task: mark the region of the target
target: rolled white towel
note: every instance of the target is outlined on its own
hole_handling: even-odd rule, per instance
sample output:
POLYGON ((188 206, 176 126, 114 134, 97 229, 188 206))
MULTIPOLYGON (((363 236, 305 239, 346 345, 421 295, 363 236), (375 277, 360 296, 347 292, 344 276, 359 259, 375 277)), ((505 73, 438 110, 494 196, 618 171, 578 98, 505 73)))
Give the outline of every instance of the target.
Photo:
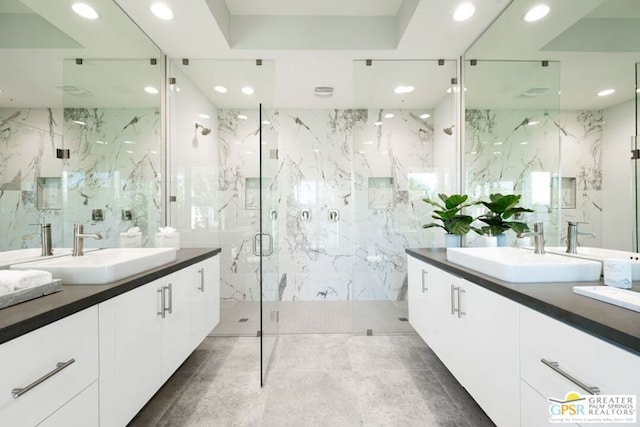
POLYGON ((8 294, 12 292, 13 292, 13 287, 6 284, 0 284, 0 296, 8 294))
POLYGON ((5 284, 3 285, 11 286, 14 290, 18 290, 49 283, 53 280, 52 275, 50 272, 38 270, 0 270, 0 285, 5 284))

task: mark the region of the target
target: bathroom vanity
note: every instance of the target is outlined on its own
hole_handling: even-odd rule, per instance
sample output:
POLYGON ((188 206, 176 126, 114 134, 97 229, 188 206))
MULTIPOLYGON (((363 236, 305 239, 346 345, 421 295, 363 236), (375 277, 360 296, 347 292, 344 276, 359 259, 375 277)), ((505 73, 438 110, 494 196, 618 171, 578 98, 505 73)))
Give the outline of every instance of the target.
POLYGON ((219 321, 219 249, 181 249, 174 262, 106 285, 65 285, 63 291, 0 310, 0 363, 3 373, 0 379, 0 425, 23 426, 66 426, 71 425, 94 426, 125 426, 215 326, 219 321))
POLYGON ((564 283, 508 283, 447 261, 445 249, 408 249, 408 297, 409 321, 418 333, 477 402, 497 426, 549 426, 549 398, 564 400, 568 392, 575 391, 584 396, 592 393, 640 396, 640 314, 572 293, 573 286, 592 284, 594 282, 564 283))

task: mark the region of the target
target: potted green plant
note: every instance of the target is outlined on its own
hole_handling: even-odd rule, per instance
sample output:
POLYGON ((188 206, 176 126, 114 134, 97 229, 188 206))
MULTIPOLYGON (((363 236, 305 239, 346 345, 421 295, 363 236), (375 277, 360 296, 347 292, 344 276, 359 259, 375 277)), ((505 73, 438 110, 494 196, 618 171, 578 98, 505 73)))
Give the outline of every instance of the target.
POLYGON ((490 212, 480 215, 477 219, 487 225, 481 227, 482 234, 498 237, 498 246, 504 246, 504 232, 510 229, 519 234, 530 231, 526 223, 518 221, 507 221, 515 215, 527 212, 533 212, 533 210, 526 208, 517 206, 520 201, 521 195, 509 194, 504 195, 499 193, 489 195, 489 201, 480 201, 490 212))
POLYGON ((438 194, 440 201, 435 201, 428 198, 422 200, 438 209, 432 210, 432 218, 441 222, 433 222, 423 225, 424 229, 435 227, 443 228, 447 234, 445 236, 445 247, 460 247, 460 236, 464 235, 471 230, 473 230, 481 234, 481 230, 471 226, 474 219, 469 215, 462 214, 461 210, 465 208, 480 203, 478 202, 467 202, 469 196, 465 195, 455 194, 449 196, 443 193, 438 194))

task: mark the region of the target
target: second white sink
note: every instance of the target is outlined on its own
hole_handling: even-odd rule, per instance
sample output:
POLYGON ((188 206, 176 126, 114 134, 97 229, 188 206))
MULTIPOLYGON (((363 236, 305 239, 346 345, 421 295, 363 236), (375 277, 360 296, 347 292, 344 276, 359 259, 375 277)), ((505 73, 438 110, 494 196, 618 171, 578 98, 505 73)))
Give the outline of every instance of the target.
POLYGON ((596 261, 603 263, 605 258, 628 260, 630 261, 632 270, 632 280, 640 280, 640 254, 632 252, 601 248, 579 246, 576 249, 576 254, 566 253, 566 247, 551 247, 545 248, 545 251, 565 256, 573 257, 596 261))
POLYGON ((55 279, 62 279, 63 284, 103 284, 110 283, 135 274, 175 261, 176 257, 176 250, 172 248, 111 248, 86 253, 82 256, 75 257, 69 256, 45 259, 11 266, 11 269, 33 269, 50 271, 55 279))
POLYGON ((452 262, 507 282, 520 283, 599 281, 600 277, 601 267, 600 263, 594 261, 576 258, 566 257, 554 254, 536 254, 531 251, 510 247, 484 247, 480 248, 447 248, 447 260, 452 262))

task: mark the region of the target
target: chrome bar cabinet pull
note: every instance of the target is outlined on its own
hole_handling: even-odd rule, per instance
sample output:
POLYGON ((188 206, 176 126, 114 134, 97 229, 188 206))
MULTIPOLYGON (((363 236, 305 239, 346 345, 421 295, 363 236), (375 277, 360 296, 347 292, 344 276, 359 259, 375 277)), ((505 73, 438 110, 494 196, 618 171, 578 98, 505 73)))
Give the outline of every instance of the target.
POLYGON ((595 386, 590 386, 560 368, 560 366, 558 362, 548 360, 543 358, 544 359, 539 360, 544 364, 570 381, 577 386, 581 388, 588 393, 594 395, 600 394, 600 388, 595 386))
POLYGON ((14 388, 11 392, 12 396, 16 399, 33 389, 53 376, 57 374, 75 362, 75 359, 71 359, 66 362, 59 362, 56 364, 56 368, 51 371, 30 384, 23 388, 14 388))
POLYGON ((160 287, 157 291, 160 295, 160 310, 156 313, 159 315, 164 319, 165 317, 165 298, 164 287, 160 287))
POLYGON ((204 292, 204 268, 202 268, 198 270, 198 272, 200 275, 200 286, 197 288, 202 292, 204 292))
POLYGON ((427 271, 423 269, 422 272, 422 293, 424 293, 429 290, 427 286, 425 286, 428 279, 428 271, 427 271), (426 275, 426 280, 425 278, 426 275))

